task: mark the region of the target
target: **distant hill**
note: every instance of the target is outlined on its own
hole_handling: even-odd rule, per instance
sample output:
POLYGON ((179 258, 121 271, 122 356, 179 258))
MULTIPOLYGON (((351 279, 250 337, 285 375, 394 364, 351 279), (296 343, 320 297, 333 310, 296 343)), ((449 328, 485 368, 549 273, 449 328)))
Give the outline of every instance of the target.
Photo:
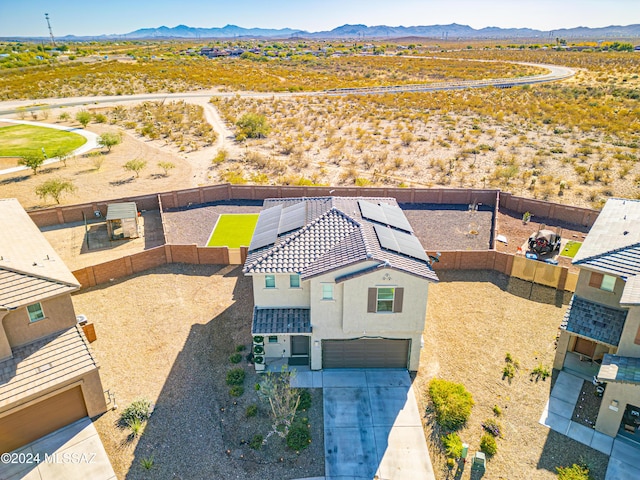
POLYGON ((553 40, 557 37, 568 39, 585 39, 640 38, 640 24, 621 26, 610 26, 597 28, 581 27, 544 31, 526 28, 511 28, 489 27, 475 29, 467 25, 453 24, 446 25, 414 26, 407 27, 401 26, 394 27, 385 25, 371 26, 360 24, 346 24, 328 31, 312 32, 288 28, 279 29, 245 28, 230 24, 220 28, 198 28, 181 25, 170 27, 144 28, 125 34, 118 34, 87 36, 68 35, 59 39, 63 41, 130 39, 196 39, 219 38, 229 39, 238 38, 287 38, 296 37, 316 39, 392 39, 412 37, 455 40, 460 39, 511 39, 524 38, 531 39, 538 38, 542 41, 553 40))

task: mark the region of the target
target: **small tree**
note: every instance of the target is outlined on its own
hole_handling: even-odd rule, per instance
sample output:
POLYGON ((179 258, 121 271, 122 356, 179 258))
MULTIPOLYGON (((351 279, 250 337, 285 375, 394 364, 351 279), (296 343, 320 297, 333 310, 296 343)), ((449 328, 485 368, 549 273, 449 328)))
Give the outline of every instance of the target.
POLYGON ((147 163, 145 160, 139 159, 133 159, 124 164, 124 168, 129 171, 133 171, 136 175, 136 178, 140 177, 139 176, 140 171, 144 169, 145 168, 147 163))
POLYGON ((36 194, 44 200, 48 196, 52 197, 58 205, 60 202, 60 197, 63 193, 67 192, 71 193, 77 190, 71 181, 58 179, 51 179, 46 181, 35 189, 36 194))
POLYGON ((80 110, 75 116, 76 121, 77 121, 85 128, 91 120, 91 115, 88 111, 84 110, 80 110))
POLYGON ((53 156, 57 158, 62 162, 65 167, 67 166, 67 161, 70 157, 70 151, 69 153, 66 149, 60 148, 59 148, 55 151, 53 156))
POLYGON ((170 170, 175 168, 175 164, 171 162, 167 161, 160 161, 159 163, 158 161, 158 165, 164 172, 164 177, 168 176, 170 170))
POLYGON ((300 401, 300 394, 298 390, 291 387, 290 382, 296 373, 287 371, 283 368, 280 374, 275 374, 268 372, 261 383, 258 391, 258 395, 269 403, 273 422, 272 429, 267 435, 265 442, 271 435, 276 434, 285 439, 294 420, 300 401))
POLYGON ((37 175, 37 171, 39 167, 43 164, 45 159, 42 154, 35 153, 31 153, 23 156, 18 162, 19 165, 23 165, 27 167, 32 169, 34 175, 37 175))
POLYGON ((109 154, 112 147, 118 145, 122 142, 122 137, 120 133, 106 132, 99 137, 97 143, 102 147, 106 147, 109 154))
POLYGON ((236 137, 239 140, 243 140, 246 138, 262 138, 266 137, 270 130, 269 126, 264 115, 255 113, 245 113, 235 124, 239 127, 240 131, 236 137))

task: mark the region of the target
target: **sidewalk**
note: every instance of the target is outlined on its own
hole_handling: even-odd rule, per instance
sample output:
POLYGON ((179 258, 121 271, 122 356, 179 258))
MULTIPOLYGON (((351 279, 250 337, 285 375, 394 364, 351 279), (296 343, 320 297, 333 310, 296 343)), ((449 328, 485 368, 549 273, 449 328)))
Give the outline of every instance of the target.
POLYGON ((583 383, 583 379, 561 370, 557 379, 539 422, 553 430, 578 442, 589 446, 611 457, 610 458, 605 480, 635 480, 640 478, 640 465, 637 460, 640 456, 640 446, 620 438, 614 438, 577 423, 571 420, 583 383))

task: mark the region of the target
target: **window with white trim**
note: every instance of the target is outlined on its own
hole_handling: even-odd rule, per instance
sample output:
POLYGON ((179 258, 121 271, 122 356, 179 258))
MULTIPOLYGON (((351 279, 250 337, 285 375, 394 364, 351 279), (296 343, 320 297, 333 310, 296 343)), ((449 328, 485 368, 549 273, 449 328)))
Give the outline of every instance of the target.
POLYGON ((27 310, 29 315, 30 322, 36 322, 45 318, 41 303, 40 302, 27 306, 27 310))
POLYGON ((276 285, 275 280, 275 275, 266 275, 265 278, 265 288, 275 288, 276 285))
POLYGON ((393 308, 395 288, 378 288, 377 293, 376 312, 392 312, 395 310, 393 308))
POLYGON ((293 275, 290 275, 290 288, 300 288, 300 275, 295 274, 291 274, 293 275))
POLYGON ((403 307, 404 287, 373 287, 368 289, 367 313, 401 313, 403 307))

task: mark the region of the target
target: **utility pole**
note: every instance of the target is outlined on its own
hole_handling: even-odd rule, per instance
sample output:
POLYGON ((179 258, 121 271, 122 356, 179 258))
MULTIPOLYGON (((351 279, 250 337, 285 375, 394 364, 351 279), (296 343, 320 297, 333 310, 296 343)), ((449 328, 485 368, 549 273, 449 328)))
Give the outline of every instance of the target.
POLYGON ((53 47, 57 47, 52 30, 48 14, 49 13, 45 13, 45 17, 47 22, 48 28, 50 34, 51 42, 52 43, 53 47))

